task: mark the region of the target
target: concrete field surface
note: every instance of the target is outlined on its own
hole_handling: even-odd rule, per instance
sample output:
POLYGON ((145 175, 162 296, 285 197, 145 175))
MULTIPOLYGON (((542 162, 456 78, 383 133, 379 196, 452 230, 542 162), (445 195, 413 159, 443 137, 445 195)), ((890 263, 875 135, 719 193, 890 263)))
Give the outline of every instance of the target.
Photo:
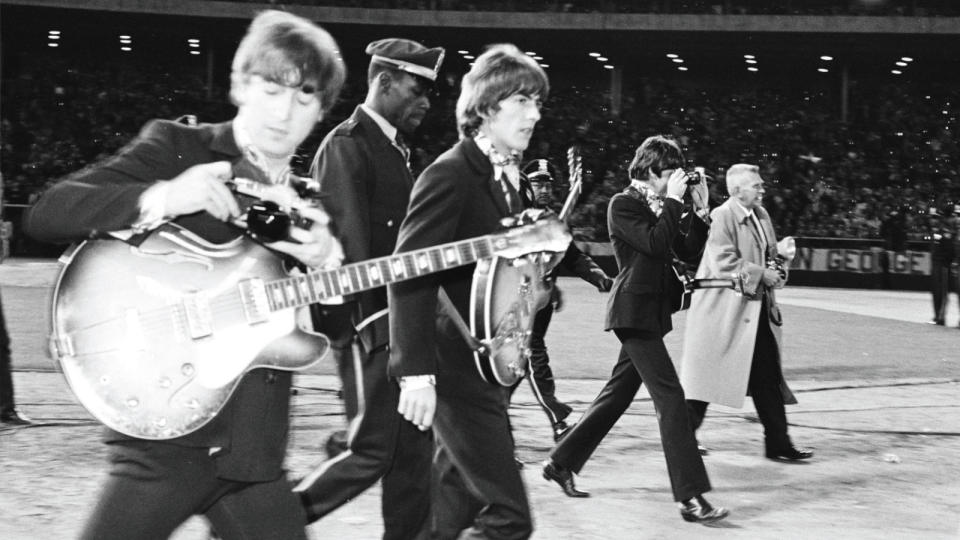
MULTIPOLYGON (((548 422, 524 382, 511 406, 518 456, 527 464, 522 471, 530 497, 538 539, 629 539, 688 538, 785 539, 960 538, 960 337, 957 298, 951 294, 947 327, 929 325, 932 309, 928 293, 788 287, 779 293, 784 317, 784 373, 801 403, 787 408, 792 438, 798 446, 811 446, 817 455, 805 464, 785 464, 763 459, 763 435, 750 399, 742 410, 712 406, 698 439, 711 450, 704 459, 714 488, 707 499, 732 510, 729 518, 710 527, 683 522, 672 500, 653 406, 643 389, 577 478, 578 487, 592 492, 590 499, 570 499, 540 475, 540 465, 553 445, 548 422)), ((45 352, 51 287, 57 268, 48 261, 13 260, 0 264, 0 290, 13 344, 14 377, 19 408, 39 423, 29 428, 0 427, 0 539, 75 538, 95 501, 107 467, 98 423, 80 406, 45 352)), ((559 397, 575 408, 571 420, 578 418, 603 386, 620 348, 614 336, 601 330, 606 296, 575 278, 560 278, 566 308, 556 314, 547 339, 559 397)), ((288 465, 291 477, 302 476, 323 457, 322 445, 329 432, 343 426, 342 405, 335 396, 339 385, 332 362, 327 361, 297 377, 288 465)), ((309 528, 310 538, 376 539, 382 534, 378 485, 309 528)), ((206 522, 198 516, 185 523, 172 538, 179 540, 206 539, 206 522)), ((675 359, 679 358, 683 332, 711 330, 687 328, 682 313, 666 342, 675 359)))

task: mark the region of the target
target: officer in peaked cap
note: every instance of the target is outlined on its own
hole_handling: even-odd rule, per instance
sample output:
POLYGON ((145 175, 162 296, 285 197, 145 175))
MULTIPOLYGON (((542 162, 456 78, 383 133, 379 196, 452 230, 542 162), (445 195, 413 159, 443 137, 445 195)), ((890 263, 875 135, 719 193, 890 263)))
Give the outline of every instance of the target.
POLYGON ((522 169, 523 175, 526 180, 521 191, 523 197, 527 199, 524 203, 525 207, 533 206, 539 208, 548 208, 552 201, 553 190, 554 188, 555 169, 551 163, 545 159, 536 159, 527 163, 522 169))
MULTIPOLYGON (((389 327, 386 288, 380 287, 348 297, 344 304, 321 306, 314 310, 314 324, 330 338, 341 381, 345 408, 350 424, 349 434, 331 436, 326 446, 329 454, 341 453, 318 467, 295 486, 310 522, 323 518, 374 484, 381 483, 383 540, 406 540, 430 535, 430 485, 433 442, 430 432, 422 432, 398 414, 399 387, 387 377, 389 327)), ((395 250, 400 224, 404 219, 415 178, 410 166, 410 150, 404 138, 418 128, 430 108, 430 97, 445 51, 441 48, 429 49, 411 40, 391 38, 370 43, 365 50, 371 57, 367 75, 367 95, 350 116, 328 133, 318 149, 311 169, 324 198, 324 207, 337 227, 347 262, 357 262, 389 255, 395 250)))
POLYGON ((442 47, 428 48, 414 41, 400 38, 388 38, 375 41, 368 45, 365 52, 372 57, 371 64, 379 63, 388 65, 411 74, 427 79, 432 82, 436 81, 446 51, 442 47))

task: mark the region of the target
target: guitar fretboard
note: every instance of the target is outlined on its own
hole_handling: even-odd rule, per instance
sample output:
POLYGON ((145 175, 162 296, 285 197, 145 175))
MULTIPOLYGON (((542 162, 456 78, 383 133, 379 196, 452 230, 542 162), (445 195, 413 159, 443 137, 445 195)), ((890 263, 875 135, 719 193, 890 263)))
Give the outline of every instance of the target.
POLYGON ((433 273, 469 264, 494 255, 494 244, 498 237, 490 235, 360 262, 329 270, 317 271, 269 282, 265 287, 271 311, 304 306, 330 298, 352 294, 433 273))

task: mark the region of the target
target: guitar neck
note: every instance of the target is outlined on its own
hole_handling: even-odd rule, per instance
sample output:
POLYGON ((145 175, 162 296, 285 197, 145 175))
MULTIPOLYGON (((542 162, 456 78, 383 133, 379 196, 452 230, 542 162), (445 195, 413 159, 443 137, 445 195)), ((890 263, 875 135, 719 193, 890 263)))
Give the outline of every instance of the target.
POLYGON ((572 185, 567 198, 560 212, 559 217, 560 221, 566 221, 572 211, 575 204, 580 194, 582 183, 578 178, 573 185, 572 185))
POLYGON ((496 253, 495 246, 498 235, 489 235, 364 261, 329 270, 315 271, 269 282, 264 285, 271 311, 303 306, 340 296, 353 294, 410 279, 473 263, 481 259, 492 257, 496 253))

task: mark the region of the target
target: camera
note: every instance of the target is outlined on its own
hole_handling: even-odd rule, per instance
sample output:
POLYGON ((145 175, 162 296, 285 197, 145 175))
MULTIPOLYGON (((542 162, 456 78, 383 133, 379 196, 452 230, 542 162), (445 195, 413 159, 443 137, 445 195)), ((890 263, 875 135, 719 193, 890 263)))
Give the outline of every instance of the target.
MULTIPOLYGON (((294 226, 309 229, 313 222, 309 219, 302 217, 296 208, 283 206, 273 201, 262 198, 263 194, 270 186, 259 182, 239 177, 235 177, 226 184, 237 197, 244 214, 235 222, 249 235, 257 241, 268 243, 284 240, 293 241, 290 237, 290 228, 294 226)), ((307 183, 313 180, 291 175, 283 181, 297 192, 301 202, 308 205, 318 204, 318 197, 304 198, 304 194, 315 194, 319 192, 307 183)))
POLYGON ((687 179, 686 181, 686 185, 689 186, 697 185, 708 180, 704 167, 694 167, 694 169, 685 171, 687 179))

